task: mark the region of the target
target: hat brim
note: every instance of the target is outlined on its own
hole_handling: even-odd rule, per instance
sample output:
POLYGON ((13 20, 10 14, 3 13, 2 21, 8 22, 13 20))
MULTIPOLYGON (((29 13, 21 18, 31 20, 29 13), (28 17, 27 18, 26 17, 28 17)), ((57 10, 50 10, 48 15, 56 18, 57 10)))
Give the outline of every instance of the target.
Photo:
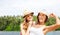
POLYGON ((28 14, 23 16, 24 19, 27 15, 32 14, 33 16, 34 12, 32 12, 28 14))

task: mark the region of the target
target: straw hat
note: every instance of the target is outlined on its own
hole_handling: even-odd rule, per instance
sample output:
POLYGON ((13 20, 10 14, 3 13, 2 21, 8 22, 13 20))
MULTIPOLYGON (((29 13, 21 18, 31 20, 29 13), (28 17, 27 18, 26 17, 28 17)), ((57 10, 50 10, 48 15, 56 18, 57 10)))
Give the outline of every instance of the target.
POLYGON ((38 12, 41 13, 42 13, 48 16, 48 12, 42 11, 38 12))
POLYGON ((35 14, 33 12, 26 10, 24 12, 23 19, 26 15, 31 14, 35 14))

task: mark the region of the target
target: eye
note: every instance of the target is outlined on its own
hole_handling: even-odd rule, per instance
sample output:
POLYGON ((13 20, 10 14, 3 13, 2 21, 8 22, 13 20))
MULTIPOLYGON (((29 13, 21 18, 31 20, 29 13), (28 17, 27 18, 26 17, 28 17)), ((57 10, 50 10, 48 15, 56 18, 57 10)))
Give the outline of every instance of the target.
POLYGON ((43 13, 42 16, 45 16, 43 13))
POLYGON ((29 15, 26 16, 29 17, 29 15))
POLYGON ((29 16, 33 16, 31 13, 29 16))
POLYGON ((26 16, 28 17, 32 16, 30 15, 30 14, 26 16))

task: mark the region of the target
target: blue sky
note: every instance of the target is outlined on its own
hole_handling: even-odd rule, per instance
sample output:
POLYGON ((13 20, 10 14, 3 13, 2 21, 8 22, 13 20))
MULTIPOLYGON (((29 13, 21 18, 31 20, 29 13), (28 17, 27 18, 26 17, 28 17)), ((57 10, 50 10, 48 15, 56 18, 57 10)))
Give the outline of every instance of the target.
POLYGON ((15 15, 15 16, 19 15, 23 15, 24 10, 26 10, 26 9, 30 11, 33 11, 34 12, 34 16, 35 14, 36 16, 39 11, 43 10, 49 14, 49 13, 53 12, 58 16, 60 16, 60 0, 0 0, 0 16, 4 16, 5 14, 5 16, 10 15, 8 16, 12 15, 11 16, 15 15))

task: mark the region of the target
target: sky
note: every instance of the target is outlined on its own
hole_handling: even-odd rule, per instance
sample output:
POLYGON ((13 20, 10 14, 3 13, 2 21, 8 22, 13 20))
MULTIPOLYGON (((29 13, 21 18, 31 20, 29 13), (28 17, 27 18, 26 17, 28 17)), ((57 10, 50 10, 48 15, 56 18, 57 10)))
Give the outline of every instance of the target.
POLYGON ((56 14, 58 16, 60 16, 60 0, 0 0, 0 16, 8 16, 6 15, 11 16, 15 15, 15 16, 19 15, 23 15, 24 10, 28 10, 34 12, 34 15, 37 15, 39 13, 37 12, 43 11, 47 13, 48 14, 50 14, 52 12, 56 14))

